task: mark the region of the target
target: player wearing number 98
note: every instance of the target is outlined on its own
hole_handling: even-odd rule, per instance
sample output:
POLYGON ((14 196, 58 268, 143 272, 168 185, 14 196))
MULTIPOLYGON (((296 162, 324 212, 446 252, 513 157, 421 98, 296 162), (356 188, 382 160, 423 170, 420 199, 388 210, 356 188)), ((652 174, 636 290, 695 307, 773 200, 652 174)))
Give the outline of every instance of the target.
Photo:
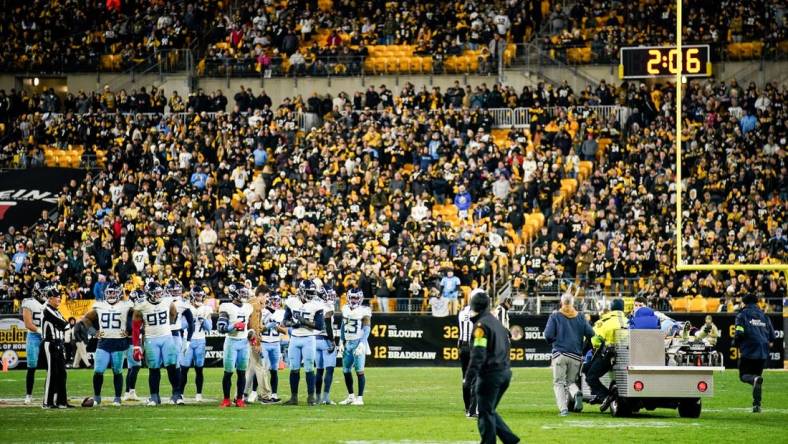
POLYGON ((133 309, 133 302, 122 300, 123 290, 116 282, 110 282, 106 287, 104 300, 96 302, 93 307, 75 326, 75 336, 77 340, 87 342, 88 330, 91 326, 98 331, 98 343, 95 355, 95 360, 93 382, 94 393, 92 406, 98 406, 101 402, 101 392, 105 371, 111 363, 113 373, 114 395, 113 405, 119 406, 121 402, 121 394, 123 387, 122 369, 129 342, 129 330, 133 309))
POLYGON ((47 284, 45 281, 38 281, 34 283, 32 290, 32 297, 23 299, 21 307, 24 324, 28 331, 26 337, 27 368, 26 383, 26 394, 24 404, 29 405, 32 401, 32 393, 35 377, 35 373, 38 363, 38 357, 42 338, 40 330, 41 329, 42 313, 46 299, 43 291, 47 284))
POLYGON ((149 281, 144 288, 146 299, 135 304, 132 326, 132 343, 134 347, 134 360, 141 360, 143 349, 140 345, 140 331, 144 323, 145 334, 144 347, 144 355, 149 371, 149 380, 150 398, 147 403, 148 406, 158 406, 161 402, 159 391, 161 376, 161 365, 165 366, 172 389, 171 401, 175 402, 180 398, 179 389, 179 377, 176 366, 178 354, 171 332, 170 326, 175 320, 177 316, 177 310, 172 298, 164 296, 164 290, 160 284, 154 281, 149 281))
POLYGON ((300 376, 300 369, 303 361, 308 397, 308 405, 317 405, 317 400, 315 396, 315 369, 316 337, 324 327, 324 304, 316 300, 319 289, 313 280, 307 279, 300 282, 296 297, 286 299, 283 325, 289 329, 291 338, 288 349, 288 356, 290 371, 291 398, 284 405, 298 405, 298 388, 300 376))
POLYGON ((343 405, 363 405, 363 394, 365 386, 365 377, 364 373, 365 357, 369 349, 368 342, 371 320, 371 309, 367 306, 363 306, 363 293, 361 289, 355 288, 347 292, 348 304, 342 308, 342 325, 340 330, 341 338, 343 373, 349 396, 338 404, 343 405), (352 374, 352 368, 356 371, 358 382, 358 395, 354 394, 352 374))
POLYGON ((224 346, 224 374, 222 383, 224 399, 220 405, 222 408, 231 406, 230 396, 232 373, 237 372, 237 390, 235 402, 236 407, 245 407, 243 396, 243 391, 245 387, 245 375, 249 358, 249 342, 247 338, 248 322, 254 308, 247 302, 249 298, 249 290, 241 283, 232 283, 228 287, 231 303, 222 303, 219 308, 219 317, 217 323, 217 329, 226 335, 224 346))

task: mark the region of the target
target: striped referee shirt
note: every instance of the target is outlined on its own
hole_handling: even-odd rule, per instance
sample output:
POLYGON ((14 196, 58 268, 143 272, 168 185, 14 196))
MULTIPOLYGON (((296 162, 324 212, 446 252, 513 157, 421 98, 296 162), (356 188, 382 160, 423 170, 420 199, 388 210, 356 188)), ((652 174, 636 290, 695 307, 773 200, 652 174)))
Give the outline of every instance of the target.
POLYGON ((495 310, 494 314, 496 317, 507 330, 509 330, 509 320, 508 309, 501 305, 498 305, 495 310))
POLYGON ((58 310, 46 303, 42 311, 42 331, 43 341, 58 342, 64 342, 64 333, 70 326, 69 324, 58 310))
POLYGON ((471 313, 470 306, 466 305, 458 314, 459 327, 458 346, 466 346, 470 343, 473 327, 473 322, 469 319, 471 319, 471 313))

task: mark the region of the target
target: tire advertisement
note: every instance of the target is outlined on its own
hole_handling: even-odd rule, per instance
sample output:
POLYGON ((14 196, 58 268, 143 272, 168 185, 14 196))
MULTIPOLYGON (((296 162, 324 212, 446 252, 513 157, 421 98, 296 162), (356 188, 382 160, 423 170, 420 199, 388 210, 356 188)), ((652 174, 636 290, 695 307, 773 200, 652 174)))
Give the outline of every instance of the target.
MULTIPOLYGON (((375 313, 373 317, 369 342, 371 354, 367 356, 367 366, 395 367, 412 366, 459 366, 459 350, 457 346, 459 331, 456 317, 437 318, 429 316, 421 316, 375 313)), ((550 347, 544 339, 544 331, 547 321, 547 315, 532 316, 510 313, 510 330, 512 335, 511 362, 514 367, 548 367, 550 359, 550 347)), ((8 362, 10 368, 23 368, 26 362, 25 345, 26 331, 20 316, 0 318, 0 353, 8 362)), ((737 368, 738 349, 732 345, 735 315, 729 314, 714 314, 713 321, 721 333, 716 348, 723 356, 725 368, 737 368)), ((783 368, 784 350, 783 320, 781 314, 769 314, 777 336, 770 352, 769 368, 783 368)), ((206 367, 218 367, 222 365, 224 336, 213 330, 206 337, 206 367)), ((694 327, 701 327, 704 322, 705 314, 675 314, 671 316, 678 321, 690 321, 694 327)), ((95 349, 95 340, 90 340, 88 351, 92 353, 95 349)))

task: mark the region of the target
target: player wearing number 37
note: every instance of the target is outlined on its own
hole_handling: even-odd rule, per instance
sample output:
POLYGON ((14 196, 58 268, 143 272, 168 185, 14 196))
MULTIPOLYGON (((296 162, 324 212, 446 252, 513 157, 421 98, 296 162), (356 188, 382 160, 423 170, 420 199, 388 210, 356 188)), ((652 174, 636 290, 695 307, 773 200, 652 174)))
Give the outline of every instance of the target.
POLYGON ((230 303, 222 303, 219 308, 219 318, 217 324, 219 332, 226 334, 223 353, 224 357, 224 374, 222 383, 224 399, 219 406, 223 408, 231 406, 230 396, 232 373, 237 372, 237 387, 235 403, 236 407, 245 407, 243 396, 246 380, 245 375, 249 360, 248 322, 253 311, 252 305, 248 303, 250 294, 249 289, 239 282, 228 285, 228 291, 231 301, 230 303))

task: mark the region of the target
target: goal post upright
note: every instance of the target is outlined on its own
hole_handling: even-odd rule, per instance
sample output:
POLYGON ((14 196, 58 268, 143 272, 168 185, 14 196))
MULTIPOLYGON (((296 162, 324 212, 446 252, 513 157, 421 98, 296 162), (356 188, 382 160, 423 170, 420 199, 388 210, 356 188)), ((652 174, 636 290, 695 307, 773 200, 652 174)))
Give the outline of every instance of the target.
POLYGON ((685 264, 682 257, 683 241, 682 188, 682 95, 683 73, 682 28, 682 0, 676 0, 676 59, 677 65, 675 83, 676 81, 676 132, 675 136, 676 150, 676 170, 675 175, 676 209, 676 271, 773 271, 784 272, 788 278, 788 263, 779 264, 685 264))

